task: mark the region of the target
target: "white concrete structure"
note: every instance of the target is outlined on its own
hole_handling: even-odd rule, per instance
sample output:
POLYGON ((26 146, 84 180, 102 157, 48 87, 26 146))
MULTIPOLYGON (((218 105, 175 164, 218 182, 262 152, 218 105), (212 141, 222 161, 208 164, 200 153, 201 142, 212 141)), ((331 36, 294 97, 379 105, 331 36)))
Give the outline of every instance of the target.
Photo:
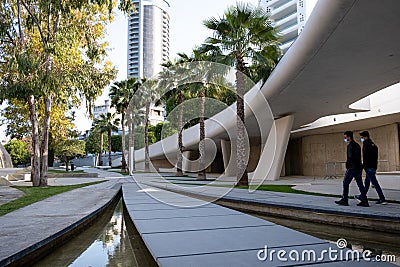
POLYGON ((112 113, 116 110, 111 108, 110 100, 105 100, 104 105, 99 105, 94 107, 93 112, 94 119, 97 119, 101 116, 99 115, 110 113, 108 112, 112 113))
POLYGON ((169 55, 169 6, 170 8, 169 0, 134 0, 132 1, 135 5, 137 12, 130 15, 128 25, 128 60, 127 64, 128 68, 127 72, 129 77, 134 77, 138 78, 145 77, 152 77, 161 71, 161 64, 169 60, 169 55))
MULTIPOLYGON (((265 179, 273 180, 279 178, 278 171, 283 164, 283 157, 291 130, 296 130, 324 116, 353 112, 349 105, 390 85, 400 82, 400 36, 397 31, 400 26, 400 17, 397 13, 400 8, 400 0, 385 0, 380 2, 380 8, 376 9, 376 2, 360 0, 323 0, 318 3, 302 33, 289 49, 264 85, 260 89, 256 86, 245 95, 246 107, 246 126, 249 137, 259 137, 269 132, 269 137, 251 145, 260 147, 260 155, 253 155, 256 165, 255 182, 265 179), (268 101, 276 122, 276 140, 268 120, 260 129, 252 111, 264 108, 265 103, 260 99, 260 95, 268 101), (271 142, 276 144, 275 149, 270 149, 271 142)), ((221 140, 226 140, 228 132, 235 132, 236 122, 232 118, 232 108, 228 108, 210 119, 206 121, 206 138, 212 139, 221 151, 221 140)), ((172 136, 150 146, 150 158, 156 162, 165 161, 167 156, 176 157, 177 145, 177 136, 172 136)), ((183 131, 183 144, 186 149, 197 149, 199 140, 198 133, 198 125, 183 131)), ((140 168, 144 161, 144 150, 138 150, 135 156, 140 168)), ((223 147, 222 152, 224 159, 228 157, 228 150, 223 147)))
POLYGON ((280 41, 281 43, 280 48, 284 54, 293 43, 304 28, 307 21, 310 16, 312 11, 318 0, 259 0, 259 6, 264 8, 268 12, 270 13, 273 24, 278 30, 280 35, 280 41))

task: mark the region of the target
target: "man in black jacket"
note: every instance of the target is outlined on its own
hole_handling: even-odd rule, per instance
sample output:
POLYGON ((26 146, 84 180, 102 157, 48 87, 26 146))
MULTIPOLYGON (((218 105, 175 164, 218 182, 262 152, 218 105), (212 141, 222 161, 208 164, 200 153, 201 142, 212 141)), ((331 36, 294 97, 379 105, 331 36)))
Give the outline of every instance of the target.
POLYGON ((358 143, 355 142, 353 138, 353 131, 346 131, 344 134, 345 142, 349 144, 347 146, 347 150, 346 173, 343 182, 343 195, 341 199, 335 202, 336 204, 341 205, 348 206, 348 200, 349 186, 353 178, 355 178, 357 184, 361 194, 359 200, 362 201, 356 205, 358 206, 369 207, 367 196, 366 198, 366 191, 362 181, 362 173, 361 152, 361 148, 358 143))
MULTIPOLYGON (((379 184, 376 177, 376 173, 378 162, 378 148, 375 144, 371 139, 368 131, 364 131, 360 133, 360 134, 363 145, 363 167, 366 173, 365 188, 366 192, 368 192, 371 183, 373 184, 377 192, 380 200, 375 203, 379 204, 387 204, 385 197, 379 184)), ((359 194, 355 198, 360 199, 359 194)))

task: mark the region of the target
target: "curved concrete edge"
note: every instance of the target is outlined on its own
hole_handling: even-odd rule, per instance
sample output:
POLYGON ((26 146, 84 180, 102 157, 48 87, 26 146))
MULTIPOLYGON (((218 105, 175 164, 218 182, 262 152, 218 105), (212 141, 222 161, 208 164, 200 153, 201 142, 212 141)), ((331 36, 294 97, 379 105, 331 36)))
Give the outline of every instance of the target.
POLYGON ((5 258, 0 261, 0 267, 7 266, 26 266, 32 263, 32 259, 37 259, 46 254, 52 249, 66 240, 70 238, 75 234, 79 232, 89 225, 92 221, 102 214, 105 210, 118 200, 121 196, 122 188, 122 183, 116 183, 111 189, 115 191, 111 198, 105 204, 93 211, 89 214, 76 221, 76 222, 46 238, 10 256, 5 258))
POLYGON ((161 189, 211 202, 230 208, 242 211, 262 214, 312 222, 323 223, 342 226, 347 225, 351 227, 362 229, 373 230, 392 233, 399 233, 400 229, 400 217, 394 217, 369 214, 353 213, 344 211, 321 209, 321 208, 287 204, 268 203, 268 201, 260 202, 247 199, 225 196, 216 200, 215 196, 191 191, 180 190, 166 186, 160 186, 152 183, 147 185, 161 189))
MULTIPOLYGON (((140 231, 138 229, 137 221, 134 220, 132 215, 126 204, 127 203, 126 198, 129 194, 124 192, 128 191, 125 188, 123 185, 121 190, 122 192, 122 197, 123 205, 127 212, 130 219, 130 221, 133 225, 135 229, 134 229, 138 235, 145 246, 157 265, 159 265, 159 263, 157 260, 157 256, 151 248, 150 244, 149 244, 145 241, 147 240, 143 238, 143 233, 140 231)), ((140 190, 140 188, 137 189, 140 190)))

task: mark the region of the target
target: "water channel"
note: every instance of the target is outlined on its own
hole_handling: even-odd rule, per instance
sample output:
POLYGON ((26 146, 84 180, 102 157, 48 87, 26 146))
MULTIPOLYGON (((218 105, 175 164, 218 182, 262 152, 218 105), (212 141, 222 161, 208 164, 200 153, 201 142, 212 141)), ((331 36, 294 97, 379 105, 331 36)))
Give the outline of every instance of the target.
POLYGON ((122 267, 157 266, 151 255, 147 249, 135 228, 122 204, 120 200, 117 205, 109 208, 95 223, 62 246, 56 249, 50 254, 32 266, 37 267, 57 267, 61 266, 92 267, 108 266, 113 267, 122 267))
MULTIPOLYGON (((87 229, 78 235, 34 265, 36 267, 73 266, 84 267, 89 266, 93 267, 98 266, 123 267, 157 266, 148 250, 144 244, 120 201, 116 206, 112 207, 91 226, 87 229)), ((266 216, 251 214, 260 218, 333 242, 340 238, 344 238, 351 244, 353 249, 361 250, 368 249, 375 252, 390 255, 395 255, 397 260, 396 264, 400 266, 400 234, 392 234, 363 230, 357 230, 349 228, 333 226, 266 216)))

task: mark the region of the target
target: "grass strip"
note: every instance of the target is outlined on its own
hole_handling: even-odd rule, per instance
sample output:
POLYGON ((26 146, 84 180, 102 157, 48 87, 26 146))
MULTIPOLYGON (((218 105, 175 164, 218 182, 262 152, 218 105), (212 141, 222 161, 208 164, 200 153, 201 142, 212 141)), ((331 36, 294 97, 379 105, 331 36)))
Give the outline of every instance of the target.
MULTIPOLYGON (((297 194, 310 195, 316 196, 333 197, 341 197, 340 195, 328 194, 319 193, 303 191, 291 188, 295 185, 261 185, 259 186, 248 186, 250 187, 242 186, 236 186, 233 188, 242 189, 250 189, 255 190, 253 189, 264 191, 278 192, 289 193, 297 194)), ((233 185, 223 184, 201 184, 191 183, 177 182, 173 182, 174 184, 203 186, 204 185, 209 186, 220 187, 224 187, 231 188, 232 186, 233 185)))
POLYGON ((48 170, 48 173, 59 174, 65 174, 69 173, 67 174, 78 173, 85 173, 85 171, 81 170, 75 171, 71 171, 67 172, 64 170, 48 170))
POLYGON ((98 181, 96 182, 86 183, 82 184, 62 186, 35 187, 25 186, 14 186, 12 187, 22 191, 26 194, 19 198, 4 204, 0 206, 0 216, 4 215, 11 212, 29 205, 47 198, 55 195, 76 189, 96 184, 101 183, 106 181, 98 181))

